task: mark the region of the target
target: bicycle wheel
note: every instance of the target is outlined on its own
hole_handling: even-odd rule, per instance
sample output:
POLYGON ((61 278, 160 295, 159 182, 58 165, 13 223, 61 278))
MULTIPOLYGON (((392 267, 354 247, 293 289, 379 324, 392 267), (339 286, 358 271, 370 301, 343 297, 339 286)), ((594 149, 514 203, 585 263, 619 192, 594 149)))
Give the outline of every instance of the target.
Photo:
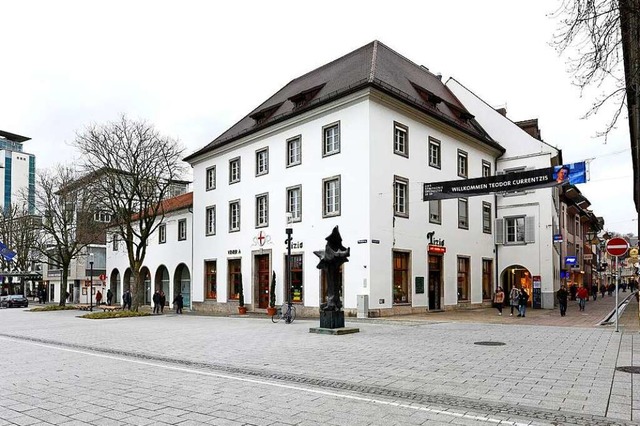
POLYGON ((292 304, 290 314, 291 315, 290 322, 291 323, 295 320, 296 316, 296 308, 292 304))
POLYGON ((272 315, 271 318, 272 322, 275 323, 279 322, 282 317, 282 309, 280 308, 278 308, 276 312, 276 314, 272 315))

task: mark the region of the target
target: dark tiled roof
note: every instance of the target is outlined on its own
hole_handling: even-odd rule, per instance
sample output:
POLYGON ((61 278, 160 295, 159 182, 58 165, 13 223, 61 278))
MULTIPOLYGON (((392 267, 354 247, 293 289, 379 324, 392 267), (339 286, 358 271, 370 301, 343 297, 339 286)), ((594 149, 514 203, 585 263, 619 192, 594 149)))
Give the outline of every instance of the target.
POLYGON ((404 57, 378 41, 374 41, 346 55, 293 80, 280 90, 209 144, 185 158, 185 162, 194 159, 200 155, 264 128, 314 108, 318 106, 367 87, 374 87, 458 129, 503 152, 503 148, 488 135, 461 103, 442 82, 439 77, 404 57), (320 88, 312 99, 301 105, 295 105, 291 99, 298 100, 300 93, 320 88))

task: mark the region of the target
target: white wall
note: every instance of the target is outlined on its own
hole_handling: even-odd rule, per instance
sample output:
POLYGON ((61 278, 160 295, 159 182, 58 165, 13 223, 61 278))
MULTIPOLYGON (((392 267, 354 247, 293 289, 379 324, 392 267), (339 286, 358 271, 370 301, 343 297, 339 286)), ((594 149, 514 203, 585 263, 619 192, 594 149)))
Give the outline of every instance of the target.
MULTIPOLYGON (((555 271, 558 266, 559 251, 553 244, 554 224, 558 224, 559 218, 553 195, 553 187, 529 191, 525 191, 519 195, 497 195, 498 218, 523 215, 536 217, 535 243, 519 245, 498 245, 499 274, 512 265, 521 265, 527 268, 532 275, 540 275, 542 280, 542 307, 552 309, 554 304, 554 292, 559 286, 559 276, 555 271)), ((534 138, 454 79, 449 79, 447 85, 488 133, 505 148, 505 152, 497 161, 497 170, 501 171, 525 167, 529 169, 538 169, 552 167, 552 158, 559 154, 558 150, 546 143, 534 138)))

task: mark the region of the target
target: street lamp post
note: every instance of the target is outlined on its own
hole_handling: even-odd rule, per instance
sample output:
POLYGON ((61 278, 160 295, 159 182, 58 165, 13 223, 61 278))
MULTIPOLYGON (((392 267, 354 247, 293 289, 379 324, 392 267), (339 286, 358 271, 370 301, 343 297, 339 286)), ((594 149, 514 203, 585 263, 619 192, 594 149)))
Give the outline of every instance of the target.
POLYGON ((94 260, 93 262, 94 254, 92 253, 89 254, 90 274, 90 311, 94 310, 93 309, 93 268, 94 260))
MULTIPOLYGON (((291 274, 291 247, 293 228, 286 228, 287 240, 286 238, 287 248, 287 260, 286 264, 287 274, 287 287, 286 285, 287 299, 288 311, 291 312, 291 307, 292 303, 291 298, 291 283, 292 279, 291 274)), ((291 318, 289 315, 286 319, 286 322, 290 324, 291 318)))

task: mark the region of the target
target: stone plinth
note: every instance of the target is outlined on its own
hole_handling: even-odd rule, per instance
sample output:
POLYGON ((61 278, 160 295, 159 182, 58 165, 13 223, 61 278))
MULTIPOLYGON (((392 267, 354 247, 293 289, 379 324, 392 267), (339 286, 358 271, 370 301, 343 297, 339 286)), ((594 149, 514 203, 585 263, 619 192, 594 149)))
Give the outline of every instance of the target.
POLYGON ((320 328, 333 329, 340 328, 344 328, 345 324, 344 319, 344 311, 320 311, 320 328))

